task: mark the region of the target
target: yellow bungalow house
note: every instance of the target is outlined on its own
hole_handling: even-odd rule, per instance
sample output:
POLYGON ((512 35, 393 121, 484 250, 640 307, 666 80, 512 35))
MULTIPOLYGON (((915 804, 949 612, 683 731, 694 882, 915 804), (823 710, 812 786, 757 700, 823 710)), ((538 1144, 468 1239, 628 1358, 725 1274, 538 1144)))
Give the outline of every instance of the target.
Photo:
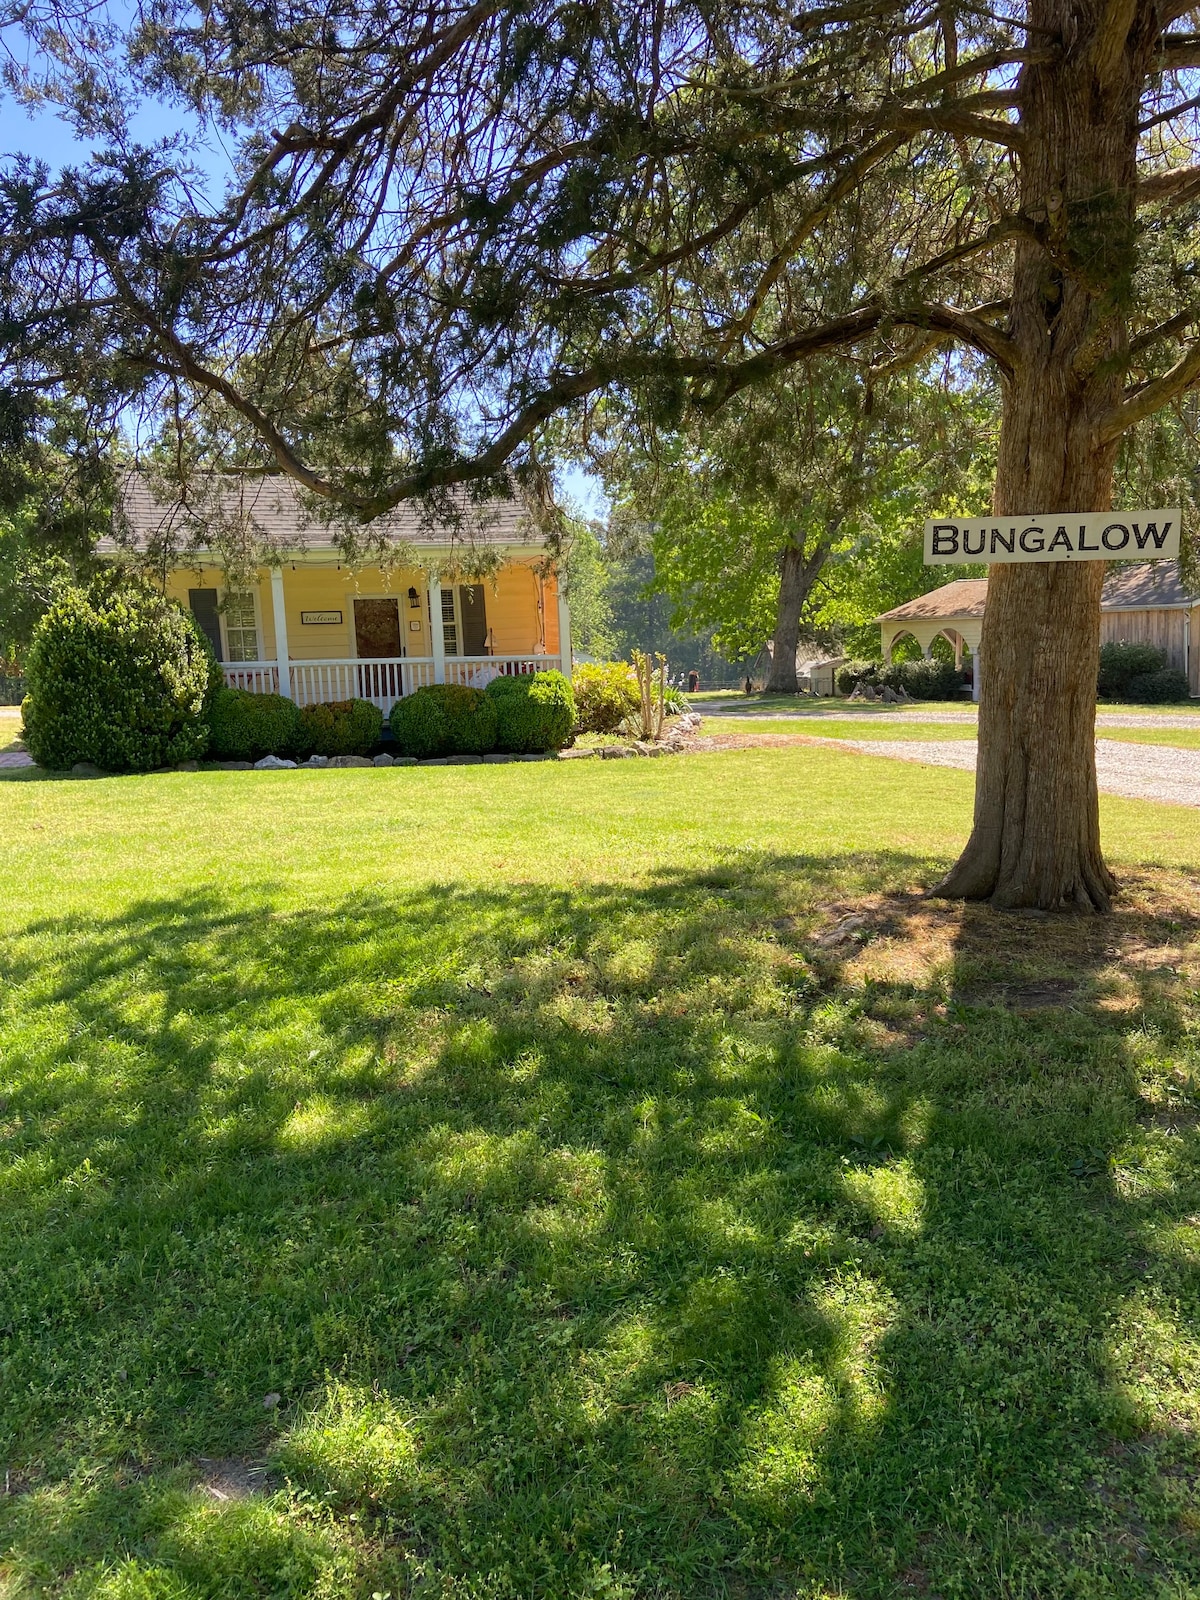
POLYGON ((472 582, 441 582, 437 576, 463 547, 451 531, 423 525, 416 509, 405 505, 371 525, 371 534, 396 546, 411 565, 349 565, 326 527, 306 519, 291 481, 271 476, 224 489, 212 515, 251 532, 255 548, 268 552, 250 582, 229 583, 219 541, 205 542, 204 515, 157 499, 144 478, 133 473, 124 487, 122 536, 101 540, 100 553, 115 554, 123 547, 166 552, 161 561, 165 592, 190 609, 213 646, 228 684, 255 692, 278 692, 301 704, 357 698, 372 700, 386 714, 397 699, 426 684, 447 682, 482 687, 498 675, 557 669, 572 672, 568 601, 547 566, 545 547, 518 503, 497 502, 487 508, 481 536, 501 560, 495 575, 472 582))

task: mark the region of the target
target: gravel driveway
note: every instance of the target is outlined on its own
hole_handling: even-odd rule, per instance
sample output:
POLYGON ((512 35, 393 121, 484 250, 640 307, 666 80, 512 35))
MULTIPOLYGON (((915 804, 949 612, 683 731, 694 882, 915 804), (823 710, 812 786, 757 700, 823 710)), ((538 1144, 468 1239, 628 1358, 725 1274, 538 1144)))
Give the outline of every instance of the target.
MULTIPOLYGON (((1102 792, 1134 798, 1177 803, 1200 808, 1200 751, 1141 744, 1133 745, 1104 740, 1096 740, 1097 781, 1102 792)), ((898 741, 894 740, 832 740, 822 741, 889 758, 975 771, 976 744, 966 740, 898 741)), ((1195 726, 1194 720, 1184 726, 1195 726)))

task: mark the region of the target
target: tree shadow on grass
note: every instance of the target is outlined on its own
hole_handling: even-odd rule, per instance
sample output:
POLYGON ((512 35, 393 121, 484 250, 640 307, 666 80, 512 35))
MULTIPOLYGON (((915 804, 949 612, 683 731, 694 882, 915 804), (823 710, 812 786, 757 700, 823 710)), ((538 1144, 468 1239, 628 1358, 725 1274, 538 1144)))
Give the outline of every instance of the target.
POLYGON ((434 889, 288 913, 214 893, 136 905, 109 923, 62 919, 31 926, 0 948, 6 987, 0 1001, 3 1423, 16 1492, 0 1504, 13 1569, 35 1588, 74 1575, 79 1593, 613 1595, 791 1594, 1152 1595, 1187 1591, 1200 1577, 1189 1506, 1195 1472, 1197 1168, 1188 992, 1147 959, 1111 977, 1113 938, 1186 964, 1198 921, 1131 909, 1127 923, 1022 922, 895 896, 925 865, 897 856, 829 865, 803 857, 752 857, 634 887, 434 889), (210 1461, 272 1461, 276 1487, 221 1499, 204 1487, 210 1461), (1070 976, 1070 1003, 1029 1006, 1030 985, 1070 976))

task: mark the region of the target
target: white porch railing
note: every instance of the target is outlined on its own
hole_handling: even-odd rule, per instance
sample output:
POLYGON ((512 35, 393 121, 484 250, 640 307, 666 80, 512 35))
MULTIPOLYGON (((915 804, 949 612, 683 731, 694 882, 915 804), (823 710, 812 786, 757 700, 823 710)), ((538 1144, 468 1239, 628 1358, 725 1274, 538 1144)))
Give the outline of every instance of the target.
POLYGON ((522 657, 481 656, 477 657, 446 657, 445 662, 445 681, 483 688, 496 677, 503 675, 513 676, 560 669, 559 656, 531 655, 522 657))
MULTIPOLYGON (((289 662, 290 696, 300 705, 359 698, 370 700, 386 714, 397 699, 437 680, 437 664, 432 656, 400 658, 350 658, 289 662)), ((520 675, 561 668, 559 656, 530 655, 522 656, 446 657, 444 664, 444 681, 482 688, 499 675, 520 675)), ((277 662, 223 663, 226 684, 257 693, 279 693, 279 672, 277 662)))
POLYGON ((257 662, 221 663, 225 681, 228 686, 262 694, 277 693, 279 685, 277 662, 257 662))

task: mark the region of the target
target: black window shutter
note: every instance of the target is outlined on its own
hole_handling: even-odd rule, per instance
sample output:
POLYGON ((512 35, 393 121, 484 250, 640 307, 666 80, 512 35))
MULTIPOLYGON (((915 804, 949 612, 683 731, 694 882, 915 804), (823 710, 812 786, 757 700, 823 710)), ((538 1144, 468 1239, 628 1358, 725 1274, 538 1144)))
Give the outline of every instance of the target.
POLYGON ((195 588, 188 591, 189 607, 197 623, 210 642, 218 661, 223 660, 217 589, 195 588))
POLYGON ((486 654, 487 626, 483 584, 459 587, 459 598, 463 637, 462 644, 462 654, 469 656, 481 656, 486 654))

